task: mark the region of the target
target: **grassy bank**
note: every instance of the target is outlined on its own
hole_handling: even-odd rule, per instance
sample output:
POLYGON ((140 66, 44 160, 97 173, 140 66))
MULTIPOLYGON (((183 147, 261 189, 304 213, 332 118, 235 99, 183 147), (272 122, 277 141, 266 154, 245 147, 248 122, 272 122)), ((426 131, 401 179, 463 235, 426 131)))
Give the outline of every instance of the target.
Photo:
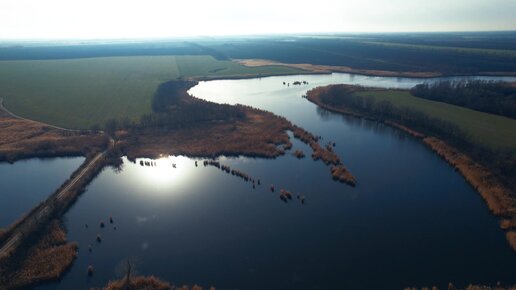
POLYGON ((196 56, 140 56, 73 59, 0 61, 0 96, 5 99, 4 104, 12 112, 27 118, 67 128, 88 128, 96 124, 102 124, 110 118, 127 118, 134 120, 151 111, 150 101, 159 84, 181 77, 210 78, 217 77, 244 77, 300 73, 297 69, 270 66, 257 68, 246 67, 230 61, 222 61, 206 55, 196 56))
POLYGON ((516 151, 516 120, 509 118, 477 111, 445 103, 432 101, 415 97, 408 91, 402 90, 365 90, 356 93, 356 95, 364 97, 371 97, 374 102, 388 101, 397 107, 403 107, 413 109, 454 124, 472 138, 476 142, 495 149, 509 148, 516 151))

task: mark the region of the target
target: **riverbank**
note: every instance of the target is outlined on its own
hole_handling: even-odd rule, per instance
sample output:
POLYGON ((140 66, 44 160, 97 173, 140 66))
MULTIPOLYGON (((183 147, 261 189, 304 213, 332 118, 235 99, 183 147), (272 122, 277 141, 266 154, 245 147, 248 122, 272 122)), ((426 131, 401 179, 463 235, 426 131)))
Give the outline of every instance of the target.
POLYGON ((342 104, 339 105, 331 104, 327 101, 341 88, 348 90, 363 90, 363 88, 348 86, 328 86, 314 89, 308 92, 306 98, 320 107, 333 112, 359 117, 381 122, 406 132, 414 137, 419 139, 432 150, 446 161, 458 171, 480 194, 487 204, 490 211, 501 219, 500 224, 502 229, 506 231, 506 238, 512 248, 516 251, 516 200, 510 189, 494 174, 487 168, 445 141, 435 137, 413 129, 410 124, 401 124, 396 120, 387 119, 376 116, 370 112, 360 111, 342 104))

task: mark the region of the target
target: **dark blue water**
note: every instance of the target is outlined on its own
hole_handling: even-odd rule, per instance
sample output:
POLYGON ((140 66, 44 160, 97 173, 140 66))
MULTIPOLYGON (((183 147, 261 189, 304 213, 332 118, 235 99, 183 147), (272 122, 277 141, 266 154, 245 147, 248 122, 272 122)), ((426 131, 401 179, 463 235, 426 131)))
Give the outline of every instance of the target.
MULTIPOLYGON (((337 151, 358 181, 356 189, 333 181, 326 166, 309 158, 298 160, 289 154, 273 160, 242 158, 218 158, 223 163, 261 179, 263 185, 253 189, 249 183, 211 167, 195 166, 193 160, 185 157, 171 157, 158 160, 156 167, 145 167, 126 161, 120 174, 108 169, 97 177, 65 217, 70 240, 78 242, 80 246, 78 258, 60 283, 49 284, 39 289, 85 289, 102 286, 110 279, 120 277, 120 265, 128 258, 134 261, 139 274, 152 274, 176 284, 197 284, 225 289, 400 289, 411 286, 419 287, 436 285, 444 289, 450 281, 461 287, 470 283, 495 284, 498 280, 507 285, 516 282, 516 255, 507 243, 495 217, 491 216, 479 195, 458 173, 419 142, 401 132, 377 123, 333 114, 319 109, 300 96, 310 87, 284 87, 281 83, 286 77, 248 80, 216 81, 202 83, 191 91, 196 96, 220 102, 243 103, 270 110, 285 117, 327 140, 336 141, 337 151), (271 183, 307 197, 303 206, 297 199, 286 204, 267 188, 271 183), (98 226, 100 221, 107 221, 111 215, 115 222, 102 229, 98 226), (89 279, 86 274, 87 265, 95 266, 95 275, 89 279), (97 234, 102 236, 102 243, 94 242, 97 234), (93 251, 86 250, 91 243, 93 251)), ((309 147, 295 140, 293 149, 301 149, 310 155, 309 147)), ((287 78, 305 80, 308 76, 287 78)))
POLYGON ((57 158, 55 159, 34 159, 19 161, 14 164, 0 163, 0 228, 8 226, 39 203, 44 200, 60 186, 71 174, 83 162, 84 158, 57 158))

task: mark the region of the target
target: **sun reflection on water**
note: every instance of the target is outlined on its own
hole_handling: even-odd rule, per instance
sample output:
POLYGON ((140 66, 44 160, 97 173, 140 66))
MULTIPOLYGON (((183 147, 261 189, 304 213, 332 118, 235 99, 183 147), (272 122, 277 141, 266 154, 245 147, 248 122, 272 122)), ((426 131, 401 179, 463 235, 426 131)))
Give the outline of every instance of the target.
POLYGON ((141 181, 160 188, 165 188, 180 187, 186 185, 192 178, 196 167, 195 164, 195 160, 189 158, 184 156, 171 156, 167 157, 163 157, 158 159, 150 159, 142 158, 136 159, 136 163, 134 166, 140 167, 137 169, 138 177, 141 181))

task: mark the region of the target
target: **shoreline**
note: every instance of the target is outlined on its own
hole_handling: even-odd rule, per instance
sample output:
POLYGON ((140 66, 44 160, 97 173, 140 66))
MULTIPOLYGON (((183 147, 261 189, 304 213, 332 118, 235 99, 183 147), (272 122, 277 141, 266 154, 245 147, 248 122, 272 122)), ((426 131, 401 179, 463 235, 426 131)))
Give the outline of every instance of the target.
POLYGON ((432 136, 428 136, 409 127, 389 120, 382 121, 373 116, 363 114, 350 109, 333 107, 322 102, 319 96, 309 92, 306 97, 306 99, 318 106, 331 112, 364 119, 381 123, 402 131, 421 141, 426 146, 461 174, 461 175, 480 195, 486 204, 489 210, 492 214, 500 219, 500 229, 504 231, 506 236, 507 241, 513 250, 516 251, 516 200, 511 194, 509 189, 489 170, 459 150, 440 139, 432 136))

